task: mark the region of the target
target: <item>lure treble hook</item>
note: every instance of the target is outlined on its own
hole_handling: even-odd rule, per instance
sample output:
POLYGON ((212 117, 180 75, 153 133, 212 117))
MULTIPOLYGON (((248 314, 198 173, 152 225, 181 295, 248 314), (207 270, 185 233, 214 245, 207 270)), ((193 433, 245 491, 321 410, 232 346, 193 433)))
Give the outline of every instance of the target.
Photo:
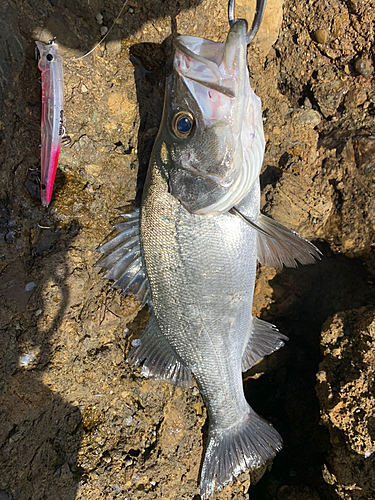
MULTIPOLYGON (((266 4, 266 0, 257 0, 255 13, 252 25, 246 36, 247 44, 250 44, 255 37, 259 29, 263 16, 266 4)), ((235 0, 228 0, 228 19, 230 28, 235 22, 234 16, 235 4, 235 0)))

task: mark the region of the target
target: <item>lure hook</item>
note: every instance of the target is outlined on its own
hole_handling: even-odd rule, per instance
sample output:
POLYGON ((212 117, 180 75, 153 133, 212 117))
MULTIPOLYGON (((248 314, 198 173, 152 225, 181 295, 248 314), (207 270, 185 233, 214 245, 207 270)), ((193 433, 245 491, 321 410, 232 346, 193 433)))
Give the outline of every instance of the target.
MULTIPOLYGON (((246 36, 247 44, 250 44, 255 37, 259 29, 263 16, 266 4, 266 0, 257 0, 255 13, 252 25, 246 36)), ((234 14, 235 8, 235 0, 228 0, 228 20, 230 28, 235 22, 234 14)))

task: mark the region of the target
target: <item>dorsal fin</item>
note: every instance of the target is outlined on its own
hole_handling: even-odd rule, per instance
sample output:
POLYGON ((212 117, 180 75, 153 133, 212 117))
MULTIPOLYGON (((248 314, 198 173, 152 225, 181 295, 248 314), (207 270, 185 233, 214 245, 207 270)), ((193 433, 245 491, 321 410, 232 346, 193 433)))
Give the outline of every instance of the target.
POLYGON ((124 294, 131 293, 143 304, 147 303, 151 305, 150 289, 140 250, 139 221, 139 210, 135 209, 132 213, 121 214, 125 221, 119 223, 114 226, 119 233, 106 243, 98 247, 96 251, 106 255, 94 266, 108 269, 103 278, 114 280, 113 287, 121 288, 124 294))

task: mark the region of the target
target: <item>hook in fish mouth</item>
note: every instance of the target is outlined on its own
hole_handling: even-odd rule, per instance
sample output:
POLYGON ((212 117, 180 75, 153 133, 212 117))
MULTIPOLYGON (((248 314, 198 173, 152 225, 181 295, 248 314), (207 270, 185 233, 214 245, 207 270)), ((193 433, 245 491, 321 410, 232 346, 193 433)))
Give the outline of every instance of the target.
MULTIPOLYGON (((247 44, 250 44, 255 37, 259 29, 263 16, 266 4, 266 0, 257 0, 256 8, 254 17, 252 25, 250 29, 247 34, 246 38, 247 44)), ((236 21, 234 18, 235 4, 235 0, 228 0, 228 19, 230 28, 236 21)))

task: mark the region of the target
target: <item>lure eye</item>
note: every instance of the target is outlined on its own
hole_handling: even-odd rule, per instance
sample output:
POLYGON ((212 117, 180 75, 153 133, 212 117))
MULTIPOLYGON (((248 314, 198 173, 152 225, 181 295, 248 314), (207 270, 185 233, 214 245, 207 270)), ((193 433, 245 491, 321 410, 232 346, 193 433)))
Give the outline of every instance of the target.
POLYGON ((52 54, 48 54, 47 53, 46 58, 48 61, 52 61, 53 59, 53 55, 52 54))
POLYGON ((186 111, 180 111, 175 114, 172 120, 172 130, 175 136, 182 139, 189 137, 193 131, 195 122, 194 118, 192 114, 186 111))

